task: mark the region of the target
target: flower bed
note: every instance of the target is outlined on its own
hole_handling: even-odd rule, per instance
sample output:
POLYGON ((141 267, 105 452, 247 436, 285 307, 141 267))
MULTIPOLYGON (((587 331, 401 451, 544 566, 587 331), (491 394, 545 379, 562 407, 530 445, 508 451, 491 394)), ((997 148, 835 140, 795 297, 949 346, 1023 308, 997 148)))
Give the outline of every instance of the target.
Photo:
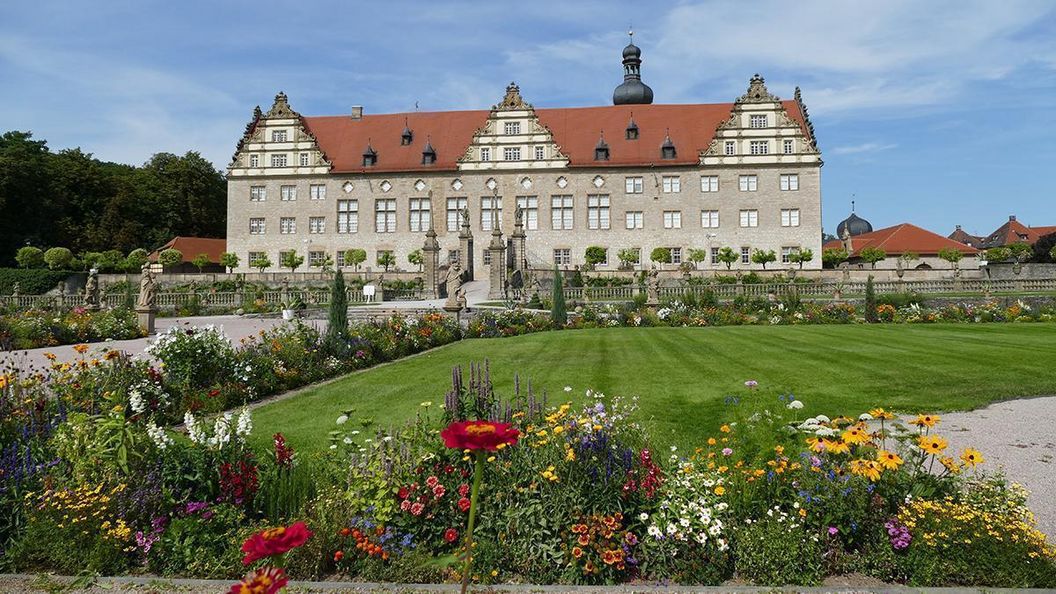
MULTIPOLYGON (((118 355, 55 365, 38 380, 22 377, 2 387, 0 477, 2 563, 5 570, 115 573, 149 571, 160 574, 239 579, 252 566, 244 583, 277 584, 287 579, 341 576, 367 581, 433 582, 450 581, 604 584, 644 581, 718 585, 734 577, 759 585, 818 584, 827 575, 860 572, 895 584, 1056 587, 1056 551, 1035 528, 1022 489, 984 471, 984 452, 950 449, 936 415, 922 415, 907 423, 880 407, 853 418, 824 416, 815 404, 747 382, 727 399, 721 430, 686 446, 658 453, 637 418, 636 401, 587 392, 586 405, 552 404, 527 390, 498 396, 485 369, 456 370, 443 406, 424 405, 405 427, 369 431, 345 413, 335 420, 329 447, 322 456, 300 456, 278 433, 264 451, 247 446, 253 419, 244 411, 203 419, 212 402, 248 397, 244 384, 262 391, 309 380, 331 354, 314 351, 311 329, 294 326, 225 350, 212 329, 159 340, 154 354, 172 360, 161 369, 118 355), (471 511, 476 510, 471 572, 462 569, 471 511), (163 428, 175 417, 185 420, 186 437, 163 428), (192 360, 200 347, 224 366, 192 360), (491 428, 461 423, 476 418, 505 424, 491 428), (474 497, 474 476, 483 476, 478 497, 474 497)), ((360 330, 346 347, 361 352, 341 365, 365 364, 433 344, 455 330, 440 319, 391 322, 360 330)))
POLYGON ((92 312, 79 307, 66 311, 27 310, 15 313, 0 315, 0 350, 18 350, 54 346, 66 344, 131 339, 143 336, 134 312, 126 309, 117 309, 92 312))

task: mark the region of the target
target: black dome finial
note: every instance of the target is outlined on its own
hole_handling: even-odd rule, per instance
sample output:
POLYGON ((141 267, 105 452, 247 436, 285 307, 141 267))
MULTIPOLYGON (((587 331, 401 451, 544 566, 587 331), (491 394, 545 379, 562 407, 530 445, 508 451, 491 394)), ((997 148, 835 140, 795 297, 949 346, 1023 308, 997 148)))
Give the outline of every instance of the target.
POLYGON ((653 90, 641 81, 640 69, 641 63, 641 50, 633 42, 633 29, 628 31, 632 41, 623 49, 624 82, 614 90, 613 101, 614 105, 629 104, 651 104, 653 100, 653 90))

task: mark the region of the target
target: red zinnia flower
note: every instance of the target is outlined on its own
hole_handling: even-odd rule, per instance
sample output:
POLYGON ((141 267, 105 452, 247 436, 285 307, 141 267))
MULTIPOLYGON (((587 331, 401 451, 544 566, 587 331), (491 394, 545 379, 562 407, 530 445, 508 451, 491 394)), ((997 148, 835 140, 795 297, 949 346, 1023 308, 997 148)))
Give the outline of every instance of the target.
POLYGON ((424 505, 419 502, 414 502, 410 507, 410 511, 412 515, 419 516, 424 510, 424 505))
POLYGON ((458 509, 463 512, 465 512, 469 510, 471 506, 471 500, 463 496, 457 503, 458 509))
POLYGON ((435 487, 439 482, 438 478, 435 476, 429 476, 426 481, 426 485, 431 489, 435 487))
POLYGON ((453 528, 448 528, 444 533, 444 540, 449 543, 453 543, 458 540, 459 535, 457 530, 453 528))
POLYGON ((261 558, 282 554, 305 543, 313 535, 303 521, 299 521, 288 527, 279 527, 256 533, 244 542, 241 550, 246 554, 242 562, 247 565, 261 558))
POLYGON ((335 552, 334 557, 334 561, 337 562, 341 561, 343 559, 344 555, 343 551, 339 550, 335 552))
POLYGON ((229 594, 274 594, 280 591, 289 582, 282 568, 268 567, 264 567, 246 575, 241 582, 234 584, 229 591, 229 594))
POLYGON ((398 498, 402 500, 407 498, 409 494, 409 491, 407 487, 401 487, 398 492, 398 498))
POLYGON ((461 497, 466 497, 470 490, 470 485, 463 482, 458 488, 458 492, 461 497))
POLYGON ((482 450, 493 451, 498 450, 500 445, 513 445, 517 443, 520 432, 507 423, 502 423, 486 421, 468 421, 466 422, 453 422, 440 433, 446 447, 456 449, 482 450))
POLYGON ((442 498, 446 492, 445 486, 437 484, 433 489, 433 495, 437 498, 442 498))

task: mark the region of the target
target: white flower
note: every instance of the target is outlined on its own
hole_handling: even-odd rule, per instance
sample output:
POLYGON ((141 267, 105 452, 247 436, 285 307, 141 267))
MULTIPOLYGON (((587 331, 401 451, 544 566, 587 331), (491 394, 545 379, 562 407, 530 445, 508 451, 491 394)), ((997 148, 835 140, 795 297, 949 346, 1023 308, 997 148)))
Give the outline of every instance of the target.
POLYGON ((138 389, 132 389, 129 393, 130 407, 134 413, 139 414, 143 413, 145 411, 146 407, 145 403, 138 389))
POLYGON ((793 508, 798 509, 800 508, 800 505, 798 501, 797 501, 793 503, 793 508))
POLYGON ((820 427, 814 431, 816 435, 822 437, 830 437, 836 434, 833 429, 826 427, 820 427))
POLYGON ((859 417, 860 422, 861 421, 866 421, 873 420, 873 416, 868 413, 862 413, 859 417))
POLYGON ((708 533, 712 536, 717 536, 722 533, 721 532, 721 527, 716 525, 713 525, 708 529, 708 533))
POLYGON ((336 424, 341 425, 341 424, 345 424, 349 419, 350 418, 346 415, 342 414, 336 420, 336 424))
POLYGON ((382 440, 385 442, 389 442, 393 440, 392 436, 385 436, 382 440))
POLYGON ((205 437, 194 416, 190 411, 185 411, 184 424, 187 429, 189 439, 194 443, 200 445, 205 444, 205 437))
POLYGON ((721 502, 717 504, 716 504, 715 508, 720 511, 724 511, 728 508, 728 504, 725 502, 721 502))
POLYGON ((683 527, 689 527, 690 523, 690 522, 687 518, 683 518, 679 520, 679 524, 683 527))
POLYGON ((338 448, 336 444, 333 444, 329 446, 329 449, 333 450, 338 448))
POLYGON ((729 548, 727 543, 724 539, 720 539, 718 540, 719 546, 719 550, 721 551, 725 551, 729 548))
POLYGON ((828 416, 821 414, 823 415, 818 415, 814 417, 815 421, 819 424, 826 423, 826 424, 830 422, 830 420, 828 416))
POLYGON ((803 402, 799 400, 794 400, 788 403, 787 408, 794 410, 802 409, 804 406, 803 402))
POLYGON ((243 437, 250 435, 252 431, 252 424, 251 415, 248 409, 244 408, 238 417, 236 429, 236 435, 243 437))
POLYGON ((677 451, 677 446, 673 445, 671 447, 670 445, 670 450, 673 452, 677 451))
POLYGON ((567 393, 571 392, 572 391, 572 387, 567 385, 564 387, 564 391, 567 393))
POLYGON ((349 437, 346 436, 343 440, 343 443, 347 445, 353 443, 353 440, 349 437))
POLYGON ((678 529, 676 525, 672 523, 667 526, 666 531, 669 535, 672 535, 676 533, 678 529))
POLYGON ((648 513, 642 512, 639 516, 639 520, 643 522, 647 521, 649 517, 648 513))
POLYGON ((158 426, 151 420, 147 425, 147 431, 148 435, 158 448, 158 449, 163 450, 173 443, 172 438, 167 435, 164 429, 158 426))
POLYGON ((647 530, 648 535, 655 538, 661 538, 662 534, 661 530, 655 525, 651 525, 647 530))

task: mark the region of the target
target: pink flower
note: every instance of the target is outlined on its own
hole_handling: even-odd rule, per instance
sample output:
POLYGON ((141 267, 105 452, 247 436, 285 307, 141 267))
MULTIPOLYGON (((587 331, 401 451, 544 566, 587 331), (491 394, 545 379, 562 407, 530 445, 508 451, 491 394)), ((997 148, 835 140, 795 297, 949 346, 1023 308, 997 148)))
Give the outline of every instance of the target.
POLYGON ((458 487, 458 492, 461 497, 466 497, 470 490, 470 485, 465 483, 464 483, 458 487))
POLYGON ((401 502, 400 507, 401 511, 407 512, 411 509, 412 505, 410 501, 405 499, 401 502))
POLYGON ((410 507, 410 511, 412 515, 416 516, 420 516, 424 510, 424 505, 420 502, 414 502, 410 507))
POLYGON ((433 495, 438 499, 443 497, 446 492, 445 486, 438 484, 433 489, 433 495))
POLYGON ((731 448, 727 447, 722 450, 722 454, 725 456, 729 456, 732 455, 733 451, 731 448))
POLYGON ((828 528, 828 532, 830 536, 835 536, 838 532, 838 528, 834 527, 835 526, 831 526, 828 528))
POLYGON ((748 380, 744 382, 744 385, 749 388, 753 388, 758 386, 758 382, 755 380, 748 380))
POLYGON ((435 476, 429 476, 426 481, 426 485, 430 488, 435 488, 439 482, 438 478, 435 476))

